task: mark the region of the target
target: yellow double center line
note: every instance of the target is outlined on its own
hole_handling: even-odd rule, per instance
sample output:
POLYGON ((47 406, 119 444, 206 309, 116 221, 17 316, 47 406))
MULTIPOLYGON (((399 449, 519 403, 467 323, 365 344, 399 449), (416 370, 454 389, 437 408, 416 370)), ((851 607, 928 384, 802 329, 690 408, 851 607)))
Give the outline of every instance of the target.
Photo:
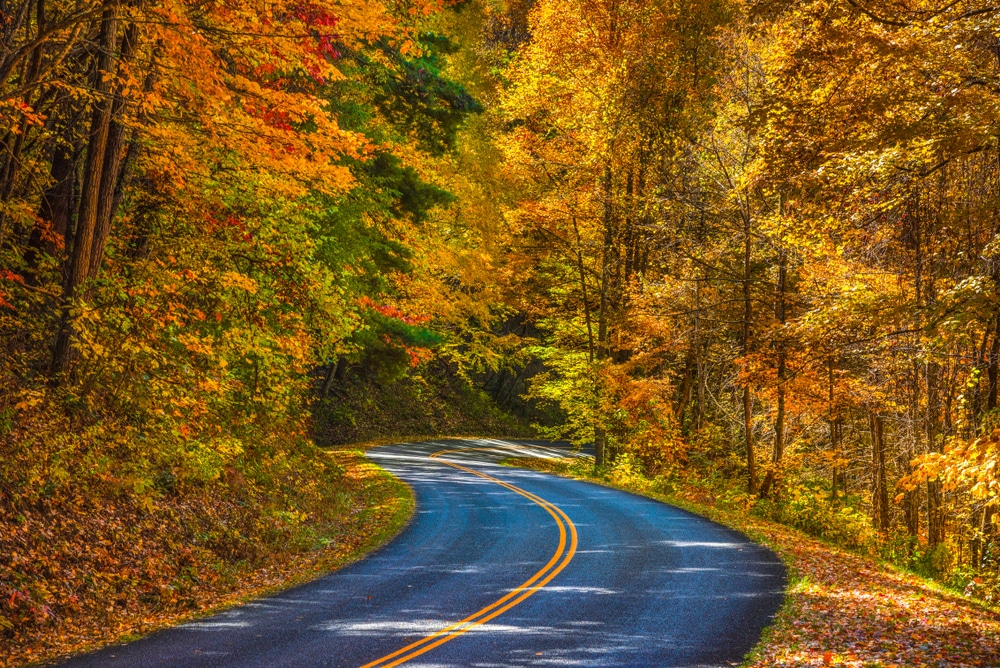
MULTIPOLYGON (((467 617, 381 658, 366 664, 360 668, 389 668, 400 665, 464 634, 476 627, 486 623, 514 607, 535 593, 551 581, 572 559, 577 549, 578 539, 575 525, 561 509, 549 502, 512 484, 456 463, 441 459, 441 463, 488 480, 525 497, 545 509, 555 521, 559 530, 559 542, 555 552, 547 563, 530 578, 501 598, 467 617)), ((435 459, 448 453, 500 449, 496 447, 484 448, 464 448, 439 451, 429 456, 435 459)))

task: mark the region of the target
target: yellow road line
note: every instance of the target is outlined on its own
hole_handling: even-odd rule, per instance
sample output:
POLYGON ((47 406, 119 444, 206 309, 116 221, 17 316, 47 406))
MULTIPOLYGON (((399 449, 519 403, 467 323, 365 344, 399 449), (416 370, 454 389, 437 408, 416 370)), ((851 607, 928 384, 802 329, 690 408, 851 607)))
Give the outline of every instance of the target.
POLYGON ((438 458, 442 455, 458 452, 499 449, 504 449, 504 446, 452 449, 435 452, 430 457, 452 467, 486 479, 525 497, 544 508, 554 519, 559 529, 559 543, 555 552, 548 562, 529 579, 503 597, 463 619, 402 648, 365 665, 360 668, 390 668, 398 666, 443 644, 491 620, 522 602, 550 582, 571 561, 577 550, 578 538, 575 525, 561 509, 540 497, 509 483, 459 464, 438 458), (567 529, 570 541, 567 547, 567 529))

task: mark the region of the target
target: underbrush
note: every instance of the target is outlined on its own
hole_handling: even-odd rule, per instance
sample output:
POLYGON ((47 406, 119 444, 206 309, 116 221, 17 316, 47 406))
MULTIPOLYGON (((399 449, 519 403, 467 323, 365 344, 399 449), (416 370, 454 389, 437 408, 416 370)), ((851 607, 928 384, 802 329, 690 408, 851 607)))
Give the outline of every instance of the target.
POLYGON ((313 405, 315 441, 322 445, 382 440, 404 436, 411 438, 466 434, 501 437, 531 437, 535 434, 528 422, 502 410, 486 393, 462 379, 441 373, 430 373, 422 375, 408 375, 392 380, 378 380, 371 378, 355 378, 348 381, 331 396, 313 405))
POLYGON ((112 372, 93 372, 59 386, 25 382, 0 400, 0 667, 44 660, 148 631, 334 569, 368 551, 397 530, 412 511, 411 491, 354 450, 315 445, 453 433, 514 436, 531 434, 530 429, 496 408, 485 394, 456 379, 404 375, 392 383, 356 381, 340 385, 331 399, 308 406, 314 388, 299 368, 274 363, 272 382, 234 371, 221 391, 215 375, 236 365, 221 363, 206 373, 175 359, 176 379, 135 373, 129 386, 112 372))
POLYGON ((790 490, 781 500, 759 499, 751 502, 750 511, 754 516, 784 524, 831 543, 870 555, 878 546, 878 537, 867 517, 856 507, 851 499, 838 503, 831 503, 825 491, 803 484, 790 490))

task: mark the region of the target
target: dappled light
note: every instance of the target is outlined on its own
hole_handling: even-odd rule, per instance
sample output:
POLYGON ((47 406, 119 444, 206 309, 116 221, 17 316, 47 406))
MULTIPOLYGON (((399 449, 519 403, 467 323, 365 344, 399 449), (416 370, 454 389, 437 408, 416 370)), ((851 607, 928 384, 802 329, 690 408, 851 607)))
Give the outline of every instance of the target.
POLYGON ((811 541, 795 538, 793 543, 795 563, 804 579, 793 587, 788 622, 774 646, 757 663, 760 667, 820 665, 823 654, 829 651, 837 660, 837 665, 864 666, 876 661, 891 665, 994 666, 1000 653, 1000 614, 984 610, 953 593, 942 591, 903 573, 887 571, 870 562, 811 541))
MULTIPOLYGON (((412 665, 466 666, 475 663, 515 666, 575 665, 580 666, 648 665, 717 665, 723 656, 736 660, 752 646, 759 629, 779 607, 785 580, 782 566, 765 549, 731 535, 727 530, 652 501, 585 484, 497 465, 513 451, 562 458, 566 451, 492 443, 489 449, 446 453, 456 442, 383 446, 370 454, 415 489, 419 511, 399 539, 365 560, 305 586, 188 623, 131 645, 66 664, 75 667, 150 665, 267 665, 269 649, 256 658, 251 648, 258 646, 303 654, 300 659, 280 654, 287 665, 309 665, 309 657, 335 649, 335 665, 359 666, 416 643, 449 639, 428 652, 415 654, 406 662, 412 665), (560 527, 542 505, 516 492, 517 488, 567 512, 563 525, 579 533, 579 549, 568 553, 568 543, 559 541, 560 527), (477 623, 506 601, 510 603, 499 615, 477 623), (536 588, 539 576, 551 571, 555 577, 536 588), (553 549, 565 567, 553 572, 553 549), (447 463, 475 464, 475 469, 454 468, 447 463)), ((479 448, 482 442, 461 442, 463 448, 479 448)))
POLYGON ((981 0, 0 0, 0 668, 60 663, 92 667, 453 666, 1000 666, 1000 3, 981 0))

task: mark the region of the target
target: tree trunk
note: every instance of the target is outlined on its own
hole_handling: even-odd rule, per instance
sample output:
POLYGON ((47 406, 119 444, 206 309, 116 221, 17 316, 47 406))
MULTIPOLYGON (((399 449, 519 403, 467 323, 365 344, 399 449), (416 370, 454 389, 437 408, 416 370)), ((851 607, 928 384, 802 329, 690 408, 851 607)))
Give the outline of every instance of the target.
POLYGON ((342 356, 338 358, 337 362, 329 366, 324 382, 321 389, 321 397, 328 397, 335 383, 343 381, 347 365, 347 358, 342 356))
POLYGON ((995 317, 994 335, 990 349, 987 367, 988 385, 987 410, 992 410, 997 408, 998 389, 998 368, 1000 368, 1000 312, 995 317))
POLYGON ((572 220, 574 232, 576 239, 576 249, 577 265, 579 276, 585 320, 587 329, 588 345, 588 357, 591 364, 594 362, 595 354, 595 347, 591 313, 582 248, 582 243, 577 221, 575 214, 572 214, 572 220))
POLYGON ((980 534, 982 537, 982 544, 980 550, 980 560, 979 569, 987 566, 985 559, 991 552, 992 545, 996 538, 996 527, 993 521, 996 510, 996 506, 987 506, 983 508, 982 516, 982 520, 980 528, 980 534))
POLYGON ((701 309, 701 279, 696 279, 696 304, 694 330, 694 342, 696 358, 697 402, 694 425, 696 430, 701 429, 705 408, 705 402, 706 386, 704 357, 700 331, 701 309))
POLYGON ((981 564, 981 539, 982 535, 981 530, 982 518, 984 510, 975 510, 971 513, 970 522, 972 534, 970 541, 970 564, 973 569, 979 569, 981 564))
MULTIPOLYGON (((16 132, 10 130, 2 143, 6 158, 0 165, 0 202, 7 202, 13 193, 21 160, 21 154, 30 128, 27 117, 23 117, 16 132)), ((23 70, 21 86, 26 91, 20 102, 28 108, 33 107, 31 97, 34 86, 40 73, 42 56, 42 46, 40 42, 32 51, 30 58, 23 70)), ((36 30, 39 37, 46 27, 45 6, 43 0, 39 0, 35 3, 36 15, 36 30)), ((25 22, 25 32, 29 23, 31 2, 23 2, 19 14, 19 22, 25 22)), ((0 212, 0 245, 2 245, 6 234, 6 212, 0 212)), ((7 22, 13 19, 9 11, 0 10, 7 22)))
MULTIPOLYGON (((906 444, 904 452, 908 467, 912 470, 910 463, 920 450, 919 408, 922 395, 920 381, 919 364, 915 361, 912 366, 910 387, 911 387, 910 407, 908 411, 908 418, 910 425, 911 437, 906 444)), ((920 524, 920 494, 919 489, 905 491, 902 506, 907 532, 910 537, 915 539, 919 536, 920 524)))
MULTIPOLYGON (((604 234, 602 252, 602 260, 596 353, 598 362, 609 359, 611 355, 611 331, 610 320, 613 299, 609 293, 612 289, 613 280, 612 276, 614 260, 613 246, 614 242, 614 217, 612 196, 613 178, 610 162, 605 165, 603 214, 604 234)), ((600 466, 607 464, 607 434, 600 415, 601 387, 600 378, 595 378, 596 388, 595 394, 598 403, 595 427, 595 465, 600 466)))
POLYGON ((841 428, 840 420, 835 403, 835 386, 834 363, 831 357, 828 366, 828 422, 831 450, 834 460, 831 473, 831 500, 836 501, 838 497, 838 471, 837 460, 840 454, 841 442, 841 428))
POLYGON ((615 304, 615 300, 612 294, 616 287, 614 279, 615 267, 614 228, 613 175, 609 162, 605 167, 603 213, 604 232, 603 237, 599 316, 598 320, 597 359, 604 360, 611 357, 611 312, 615 304))
MULTIPOLYGON (((761 497, 767 497, 770 493, 778 478, 780 465, 783 455, 785 436, 785 409, 786 351, 783 339, 784 333, 782 330, 775 342, 777 363, 776 374, 777 379, 776 394, 776 413, 774 427, 775 434, 772 455, 772 466, 768 471, 762 484, 760 492, 761 497)), ((779 254, 779 268, 776 288, 775 315, 778 324, 784 327, 786 320, 787 259, 787 253, 783 248, 779 254)))
POLYGON ((605 465, 606 430, 602 427, 595 427, 595 464, 597 467, 601 467, 605 465))
POLYGON ((885 448, 882 417, 873 412, 869 412, 869 425, 872 442, 872 494, 873 520, 877 530, 885 533, 889 528, 889 517, 888 494, 885 465, 885 448))
POLYGON ((694 352, 689 348, 685 357, 685 365, 682 384, 679 390, 678 403, 675 413, 677 423, 680 427, 683 433, 687 433, 685 416, 691 401, 695 370, 694 352))
POLYGON ((915 539, 919 536, 920 526, 920 498, 918 489, 904 492, 902 504, 907 533, 910 537, 915 539))
MULTIPOLYGON (((117 204, 116 191, 122 179, 121 169, 123 162, 126 129, 122 118, 125 110, 126 100, 120 89, 120 85, 115 88, 109 120, 109 128, 103 158, 94 233, 87 274, 89 278, 97 277, 103 259, 112 224, 116 213, 117 204)), ((125 30, 119 61, 119 69, 130 64, 135 54, 138 40, 138 27, 133 23, 125 30)))
POLYGON ((70 224, 76 162, 72 150, 64 147, 57 147, 53 153, 50 169, 51 184, 43 193, 38 213, 38 219, 29 238, 28 247, 24 257, 26 268, 26 280, 37 285, 37 272, 41 255, 44 251, 54 255, 58 249, 58 238, 66 239, 70 224))
POLYGON ((111 100, 111 76, 117 36, 117 20, 118 2, 111 0, 105 4, 98 39, 94 89, 96 93, 83 180, 83 185, 74 241, 63 291, 61 321, 54 348, 51 369, 52 378, 56 381, 68 366, 73 335, 73 303, 80 289, 89 277, 99 216, 102 179, 111 122, 112 105, 111 100))
MULTIPOLYGON (((940 369, 938 364, 934 362, 927 362, 925 372, 927 391, 927 397, 925 429, 928 452, 938 452, 942 450, 938 436, 939 373, 940 369)), ((927 497, 928 544, 932 547, 943 542, 945 537, 945 522, 941 480, 927 480, 926 488, 927 497)))
POLYGON ((748 481, 748 491, 751 495, 757 491, 757 485, 752 418, 752 400, 748 370, 749 360, 752 310, 751 293, 751 223, 749 214, 745 213, 743 217, 744 233, 744 270, 742 284, 742 294, 744 309, 742 325, 742 339, 741 344, 744 368, 744 382, 742 390, 743 422, 745 441, 745 453, 748 481))

